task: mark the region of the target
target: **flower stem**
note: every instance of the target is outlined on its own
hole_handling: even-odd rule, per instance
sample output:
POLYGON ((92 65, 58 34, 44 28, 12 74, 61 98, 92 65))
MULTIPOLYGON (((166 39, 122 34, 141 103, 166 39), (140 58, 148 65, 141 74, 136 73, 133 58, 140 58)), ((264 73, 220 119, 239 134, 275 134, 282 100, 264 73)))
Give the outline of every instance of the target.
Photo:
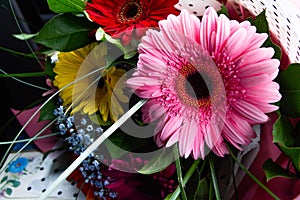
MULTIPOLYGON (((200 162, 200 160, 196 160, 192 165, 184 177, 182 182, 184 186, 186 183, 187 185, 187 183, 197 168, 200 162)), ((176 200, 180 193, 180 188, 178 187, 169 198, 166 199, 168 200, 176 200)), ((201 168, 199 173, 201 174, 202 170, 203 171, 205 163, 205 159, 204 161, 201 168)))
MULTIPOLYGON (((0 142, 0 145, 2 145, 14 143, 14 144, 17 143, 21 143, 31 141, 31 138, 27 139, 25 139, 12 141, 0 142)), ((61 134, 59 133, 53 133, 45 135, 38 137, 37 137, 33 140, 38 140, 51 137, 61 134)))
POLYGON ((232 157, 238 164, 245 173, 254 181, 263 189, 271 196, 275 199, 278 200, 280 200, 280 198, 271 191, 259 180, 240 162, 235 156, 228 145, 227 146, 227 147, 229 151, 229 152, 232 157))
POLYGON ((185 184, 183 183, 182 172, 181 168, 180 157, 178 155, 178 148, 174 148, 174 153, 177 155, 175 156, 179 158, 175 160, 176 168, 178 179, 181 195, 183 200, 187 200, 187 198, 186 194, 185 189, 184 190, 185 184))
POLYGON ((216 175, 214 165, 214 161, 212 157, 209 157, 209 163, 210 169, 212 180, 213 185, 214 189, 214 190, 216 197, 217 200, 221 200, 219 191, 218 186, 216 175))
POLYGON ((30 58, 35 58, 35 55, 33 54, 28 54, 20 52, 10 49, 0 46, 0 50, 5 51, 11 53, 15 55, 17 55, 30 58))
POLYGON ((46 72, 31 72, 29 73, 25 73, 9 74, 0 74, 0 78, 5 78, 20 77, 32 77, 45 76, 46 74, 46 72))

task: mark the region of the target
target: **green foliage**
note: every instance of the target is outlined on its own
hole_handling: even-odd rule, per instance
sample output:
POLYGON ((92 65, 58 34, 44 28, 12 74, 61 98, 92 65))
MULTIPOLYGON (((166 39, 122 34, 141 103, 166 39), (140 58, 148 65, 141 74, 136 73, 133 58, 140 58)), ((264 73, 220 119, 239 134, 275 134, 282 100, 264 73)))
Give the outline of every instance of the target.
POLYGON ((54 99, 52 99, 44 105, 41 109, 40 114, 39 121, 47 120, 51 120, 55 119, 55 117, 53 113, 53 112, 56 107, 56 103, 54 99))
POLYGON ((113 44, 121 50, 124 54, 124 59, 129 59, 133 57, 137 54, 137 52, 135 48, 133 49, 129 46, 131 45, 125 46, 124 47, 119 39, 115 39, 110 36, 111 35, 106 34, 104 30, 100 27, 101 28, 98 28, 95 35, 97 40, 100 41, 106 41, 112 44, 113 44))
POLYGON ((99 115, 101 114, 95 114, 93 115, 89 115, 90 120, 94 123, 97 124, 98 124, 103 127, 104 126, 109 126, 113 124, 113 122, 108 118, 106 122, 103 121, 102 116, 99 115))
POLYGON ((280 106, 281 112, 289 117, 300 117, 300 83, 299 79, 300 75, 300 65, 299 63, 297 64, 291 64, 288 68, 287 70, 281 72, 278 77, 278 81, 280 85, 280 93, 282 94, 282 98, 280 104, 280 106))
POLYGON ((84 8, 85 8, 85 4, 83 0, 49 0, 47 1, 50 9, 51 10, 56 13, 79 13, 83 12, 84 8))
POLYGON ((227 7, 223 4, 222 5, 221 10, 220 10, 216 13, 219 15, 223 14, 228 17, 229 16, 227 7))
POLYGON ((293 178, 293 176, 291 176, 288 170, 284 169, 280 166, 273 162, 272 159, 269 158, 269 159, 265 161, 263 165, 263 169, 266 175, 267 181, 268 181, 276 177, 282 177, 289 178, 293 178))
POLYGON ((66 51, 71 51, 82 47, 86 45, 90 42, 89 33, 96 29, 96 25, 90 22, 86 19, 81 17, 77 17, 71 14, 62 14, 54 17, 46 23, 43 27, 39 32, 35 38, 35 42, 56 50, 65 52, 66 51))
POLYGON ((13 34, 14 37, 20 40, 28 40, 34 38, 37 34, 38 33, 34 34, 31 34, 24 33, 20 34, 13 34))
POLYGON ((292 147, 280 146, 281 151, 286 155, 289 157, 292 162, 294 167, 295 167, 299 174, 300 170, 300 147, 292 147))
POLYGON ((300 152, 299 141, 296 140, 299 140, 299 127, 294 128, 290 122, 287 117, 282 115, 278 112, 279 116, 278 120, 275 123, 273 129, 273 142, 278 144, 279 147, 284 154, 290 158, 294 166, 299 173, 300 171, 300 152))
POLYGON ((173 148, 164 148, 157 156, 153 156, 151 160, 141 169, 140 168, 139 173, 146 174, 151 174, 159 172, 163 170, 167 167, 175 160, 173 152, 173 148))
POLYGON ((248 20, 251 24, 257 28, 257 32, 260 33, 267 33, 269 37, 267 39, 262 46, 265 47, 272 47, 275 51, 275 53, 273 57, 280 60, 281 59, 281 55, 282 53, 280 48, 272 42, 270 38, 269 27, 268 22, 266 18, 266 13, 265 9, 264 11, 260 13, 260 14, 256 16, 256 19, 251 19, 253 18, 248 19, 248 20))
POLYGON ((125 153, 129 152, 133 152, 143 146, 146 145, 147 141, 147 139, 134 137, 125 133, 119 129, 118 129, 105 141, 105 145, 106 145, 109 152, 112 158, 116 159, 121 157, 125 153))
POLYGON ((49 79, 54 80, 54 79, 56 75, 56 74, 53 70, 54 66, 55 65, 51 63, 51 59, 49 58, 47 58, 45 64, 45 69, 46 75, 47 75, 49 79))
POLYGON ((279 116, 273 127, 273 142, 276 143, 286 146, 292 146, 294 143, 295 142, 293 134, 293 127, 289 120, 286 116, 280 114, 280 112, 277 112, 279 116))

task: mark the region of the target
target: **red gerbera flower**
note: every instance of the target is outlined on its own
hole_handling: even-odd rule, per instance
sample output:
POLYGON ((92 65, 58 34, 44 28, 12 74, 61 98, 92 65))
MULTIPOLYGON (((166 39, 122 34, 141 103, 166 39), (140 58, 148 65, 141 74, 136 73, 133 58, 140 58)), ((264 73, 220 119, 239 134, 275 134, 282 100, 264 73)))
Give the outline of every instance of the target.
POLYGON ((114 38, 120 38, 122 43, 127 46, 133 38, 138 40, 145 34, 146 30, 150 27, 158 27, 158 21, 166 18, 170 14, 176 14, 180 13, 173 7, 177 2, 177 0, 118 0, 110 1, 96 0, 92 0, 92 3, 87 3, 86 7, 86 11, 90 19, 98 24, 103 28, 105 32, 109 34, 114 38))

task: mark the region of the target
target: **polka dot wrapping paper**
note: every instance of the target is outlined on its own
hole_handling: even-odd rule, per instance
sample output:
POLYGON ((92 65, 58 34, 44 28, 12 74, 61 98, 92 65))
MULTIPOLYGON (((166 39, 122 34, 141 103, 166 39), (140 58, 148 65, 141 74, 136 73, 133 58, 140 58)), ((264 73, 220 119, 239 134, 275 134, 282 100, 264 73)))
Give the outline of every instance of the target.
MULTIPOLYGON (((29 199, 36 199, 40 197, 42 193, 44 193, 52 182, 56 179, 67 166, 69 164, 68 159, 68 154, 64 154, 64 151, 55 151, 54 153, 50 153, 44 160, 43 157, 44 156, 41 152, 35 151, 25 151, 19 155, 10 162, 7 166, 6 173, 2 173, 0 177, 0 193, 2 193, 0 199, 20 199, 24 200, 29 199)), ((84 200, 85 196, 81 193, 77 187, 75 182, 64 181, 59 188, 54 191, 48 199, 65 199, 63 200, 73 199, 84 200)), ((9 159, 16 155, 15 153, 11 153, 8 158, 9 159)))

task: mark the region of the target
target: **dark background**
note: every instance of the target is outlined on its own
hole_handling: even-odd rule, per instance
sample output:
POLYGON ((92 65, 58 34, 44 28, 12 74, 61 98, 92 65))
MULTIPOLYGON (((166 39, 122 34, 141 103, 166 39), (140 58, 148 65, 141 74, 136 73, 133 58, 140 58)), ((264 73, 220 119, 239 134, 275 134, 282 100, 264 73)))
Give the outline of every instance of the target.
MULTIPOLYGON (((37 33, 45 22, 55 15, 48 9, 47 0, 0 0, 0 46, 5 48, 24 53, 31 53, 29 46, 35 51, 40 48, 32 41, 27 42, 16 39, 11 34, 18 34, 22 32, 27 33, 37 33), (19 23, 19 27, 16 22, 16 18, 19 23), (13 7, 14 13, 11 11, 13 7)), ((21 128, 20 124, 15 119, 6 126, 8 120, 12 118, 13 115, 9 108, 21 110, 41 98, 44 91, 23 84, 10 78, 0 78, 0 126, 0 141, 9 141, 13 140, 15 136, 21 128)), ((4 70, 7 73, 16 73, 35 72, 43 70, 42 66, 34 59, 16 55, 0 49, 0 69, 4 70)), ((47 88, 44 77, 35 77, 33 78, 20 78, 21 80, 47 88)), ((7 148, 7 145, 0 145, 0 158, 2 158, 7 148)))

